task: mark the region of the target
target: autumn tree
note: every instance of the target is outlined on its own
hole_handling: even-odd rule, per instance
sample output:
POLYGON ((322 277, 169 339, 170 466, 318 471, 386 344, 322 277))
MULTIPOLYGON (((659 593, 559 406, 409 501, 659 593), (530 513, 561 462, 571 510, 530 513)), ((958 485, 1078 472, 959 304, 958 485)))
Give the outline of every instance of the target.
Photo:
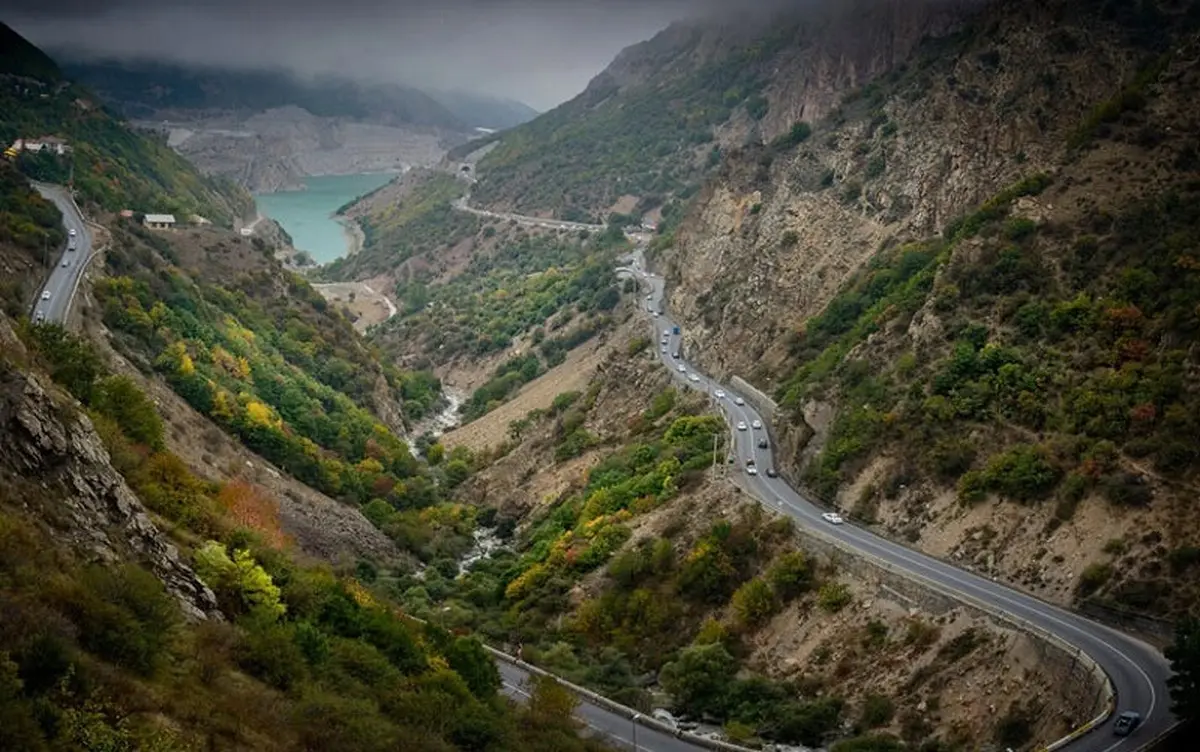
POLYGON ((287 544, 287 539, 281 528, 279 503, 261 487, 238 478, 225 484, 216 497, 217 503, 237 525, 251 529, 260 534, 267 545, 277 549, 283 548, 287 544))

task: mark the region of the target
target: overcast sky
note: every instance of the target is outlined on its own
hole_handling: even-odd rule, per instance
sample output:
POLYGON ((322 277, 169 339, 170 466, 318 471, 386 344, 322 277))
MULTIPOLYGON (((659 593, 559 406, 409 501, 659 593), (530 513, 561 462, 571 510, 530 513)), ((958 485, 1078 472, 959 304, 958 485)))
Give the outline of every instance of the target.
POLYGON ((0 0, 0 17, 39 46, 75 48, 107 55, 133 56, 240 67, 284 66, 300 72, 335 72, 361 78, 485 92, 518 99, 543 111, 573 96, 625 46, 648 38, 675 19, 698 14, 717 0, 0 0))

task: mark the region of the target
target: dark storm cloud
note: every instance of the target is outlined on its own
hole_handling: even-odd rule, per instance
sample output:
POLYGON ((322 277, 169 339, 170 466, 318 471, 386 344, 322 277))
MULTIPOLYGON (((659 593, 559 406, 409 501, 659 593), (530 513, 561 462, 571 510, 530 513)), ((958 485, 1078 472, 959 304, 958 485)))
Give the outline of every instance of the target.
POLYGON ((285 67, 301 73, 339 73, 357 78, 482 91, 520 99, 538 108, 547 108, 574 95, 626 45, 646 39, 673 20, 703 13, 721 5, 715 0, 358 0, 190 0, 0 0, 4 20, 39 45, 104 56, 143 57, 235 67, 285 67))

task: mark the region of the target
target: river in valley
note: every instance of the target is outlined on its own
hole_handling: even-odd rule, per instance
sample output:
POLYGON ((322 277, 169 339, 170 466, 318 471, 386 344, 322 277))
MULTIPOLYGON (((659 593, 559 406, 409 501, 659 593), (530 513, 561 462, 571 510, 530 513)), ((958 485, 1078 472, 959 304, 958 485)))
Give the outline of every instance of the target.
POLYGON ((294 248, 309 252, 318 264, 329 263, 347 254, 351 248, 352 238, 346 227, 332 214, 352 200, 376 189, 397 177, 397 173, 368 173, 362 174, 305 177, 305 189, 261 194, 255 194, 258 211, 279 223, 292 238, 294 248))

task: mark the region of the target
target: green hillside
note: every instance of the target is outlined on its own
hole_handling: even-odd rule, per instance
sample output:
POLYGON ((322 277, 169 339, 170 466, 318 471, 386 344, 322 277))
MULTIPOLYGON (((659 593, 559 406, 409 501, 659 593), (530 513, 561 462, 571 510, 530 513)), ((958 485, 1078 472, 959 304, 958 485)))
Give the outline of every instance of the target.
POLYGON ((644 208, 692 194, 715 163, 720 150, 714 144, 715 131, 738 113, 745 113, 752 122, 766 115, 767 103, 761 94, 775 53, 786 45, 792 31, 786 28, 748 45, 728 45, 722 54, 713 57, 700 47, 705 38, 699 32, 681 35, 668 30, 652 40, 625 51, 609 70, 596 77, 582 94, 538 118, 503 134, 497 147, 481 161, 474 199, 481 205, 510 205, 519 211, 552 210, 559 218, 594 221, 606 219, 603 211, 624 194, 642 198, 644 208), (631 81, 621 71, 632 68, 631 81), (637 73, 648 67, 654 74, 637 73))
POLYGON ((21 153, 16 164, 31 177, 52 182, 64 182, 71 177, 83 200, 110 212, 129 208, 135 211, 175 213, 184 216, 197 213, 219 224, 230 225, 234 217, 250 213, 253 201, 245 192, 224 181, 200 175, 187 161, 173 152, 166 144, 131 129, 105 110, 88 90, 62 81, 56 65, 9 28, 0 24, 5 51, 0 68, 0 78, 17 78, 0 89, 0 142, 7 146, 20 138, 58 137, 67 141, 73 151, 61 158, 47 153, 21 153))

